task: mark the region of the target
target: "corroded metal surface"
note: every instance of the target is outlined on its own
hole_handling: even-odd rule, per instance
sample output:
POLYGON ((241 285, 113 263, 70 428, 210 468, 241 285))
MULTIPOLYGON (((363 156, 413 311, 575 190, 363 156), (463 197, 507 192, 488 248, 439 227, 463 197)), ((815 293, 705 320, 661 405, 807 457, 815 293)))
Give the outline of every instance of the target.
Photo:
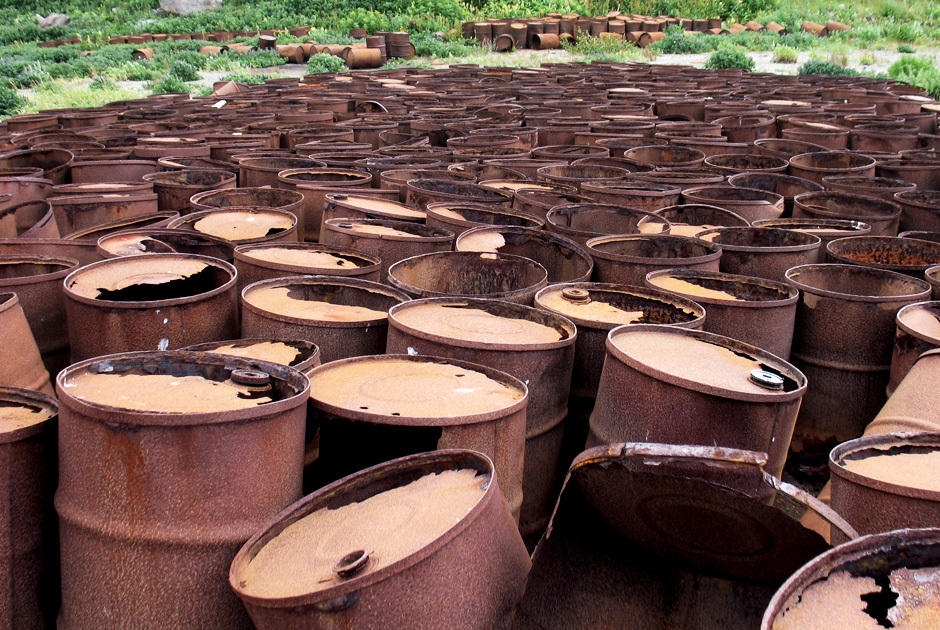
POLYGON ((137 257, 119 257, 85 266, 70 274, 64 281, 64 297, 73 362, 116 352, 177 349, 197 343, 233 338, 237 333, 238 299, 235 267, 219 259, 189 254, 164 253, 149 255, 145 261, 137 257))
POLYGON ((850 265, 800 265, 787 272, 787 282, 801 291, 791 356, 794 364, 807 374, 810 383, 794 433, 793 451, 822 457, 836 444, 859 436, 885 402, 897 312, 904 306, 927 299, 931 289, 926 282, 893 272, 850 265))
POLYGON ((652 272, 646 276, 645 284, 653 289, 660 288, 657 283, 669 278, 684 282, 685 290, 674 288, 662 289, 700 303, 705 307, 707 315, 703 329, 707 331, 739 340, 765 350, 784 359, 789 359, 795 322, 798 291, 785 283, 759 278, 732 274, 678 269, 670 269, 652 272), (726 293, 728 297, 703 295, 697 288, 726 293))
MULTIPOLYGON (((847 611, 861 611, 869 608, 855 590, 831 598, 827 608, 834 613, 827 618, 839 625, 856 621, 861 624, 871 616, 871 626, 879 627, 889 623, 889 615, 896 610, 908 614, 916 611, 921 604, 935 605, 936 573, 940 560, 940 529, 902 529, 886 533, 864 536, 833 548, 810 561, 797 571, 781 586, 770 601, 760 626, 761 630, 772 630, 787 610, 794 607, 809 587, 822 584, 835 576, 870 579, 876 584, 876 592, 885 594, 885 600, 871 607, 871 613, 862 616, 847 611), (913 575, 901 594, 895 591, 903 585, 891 577, 894 572, 902 569, 924 569, 926 573, 921 580, 913 575)), ((921 614, 930 626, 935 620, 933 611, 929 608, 921 614)))
POLYGON ((763 350, 736 340, 711 333, 667 326, 628 325, 611 330, 607 340, 607 356, 602 373, 595 407, 590 420, 589 447, 626 440, 640 440, 678 444, 715 445, 768 452, 767 469, 777 476, 782 472, 801 399, 807 391, 807 378, 794 366, 763 350), (753 373, 729 361, 699 366, 715 375, 712 379, 693 379, 674 370, 667 371, 625 351, 632 336, 650 333, 668 335, 683 344, 663 341, 661 355, 674 362, 681 347, 688 349, 690 343, 715 346, 727 353, 744 358, 774 376, 774 386, 753 386, 753 373))
POLYGON ((391 287, 371 281, 333 276, 296 276, 261 281, 248 286, 241 292, 241 336, 246 337, 269 337, 289 339, 306 339, 320 346, 322 361, 327 362, 349 357, 379 354, 384 351, 388 324, 385 313, 395 304, 409 299, 408 295, 391 287), (334 318, 317 319, 300 313, 278 312, 253 304, 252 295, 272 289, 286 289, 288 296, 302 306, 304 302, 315 302, 362 307, 377 311, 374 315, 346 321, 334 318))
MULTIPOLYGON (((455 627, 478 629, 508 628, 531 564, 498 485, 503 476, 486 456, 469 451, 448 450, 405 457, 376 466, 331 484, 287 508, 246 543, 232 563, 229 580, 259 630, 321 627, 371 629, 402 627, 431 630, 455 627), (309 594, 276 599, 253 596, 242 588, 241 579, 245 569, 261 548, 288 525, 320 508, 335 508, 407 483, 423 475, 470 467, 490 478, 482 499, 461 521, 441 537, 396 564, 341 578, 309 594)), ((344 550, 337 550, 339 560, 344 550)))
POLYGON ((800 525, 794 516, 806 511, 824 515, 854 536, 854 532, 833 512, 793 487, 763 473, 764 454, 717 447, 619 443, 586 450, 573 463, 547 533, 533 555, 533 565, 513 628, 597 628, 713 630, 756 627, 774 591, 799 565, 830 547, 821 537, 800 525))
POLYGON ((175 627, 251 628, 248 616, 226 582, 226 572, 239 547, 268 520, 300 497, 306 401, 310 391, 307 377, 293 369, 266 363, 208 354, 178 351, 162 353, 131 353, 101 357, 70 366, 56 381, 60 399, 59 436, 59 484, 55 500, 61 530, 62 598, 59 627, 71 629, 114 627, 158 628, 175 627), (88 402, 69 395, 69 385, 83 374, 155 374, 202 377, 212 381, 225 381, 236 370, 259 370, 268 377, 270 402, 232 411, 153 412, 88 402))
POLYGON ((0 469, 3 481, 0 485, 0 499, 4 508, 0 514, 0 623, 3 627, 30 630, 52 626, 58 601, 58 554, 52 498, 55 487, 56 430, 58 405, 55 399, 49 395, 34 391, 0 386, 0 407, 14 406, 42 412, 49 416, 38 423, 18 427, 14 421, 5 420, 0 431, 0 469))

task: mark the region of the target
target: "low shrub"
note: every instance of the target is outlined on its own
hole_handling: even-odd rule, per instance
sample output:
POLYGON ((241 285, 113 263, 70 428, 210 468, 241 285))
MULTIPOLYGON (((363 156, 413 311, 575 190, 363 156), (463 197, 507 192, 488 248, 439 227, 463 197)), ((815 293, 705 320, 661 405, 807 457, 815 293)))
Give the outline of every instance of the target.
POLYGON ((786 46, 782 46, 774 50, 774 61, 777 63, 784 63, 788 64, 797 62, 798 58, 798 52, 796 49, 786 46))
POLYGON ((311 56, 307 64, 307 71, 311 74, 327 73, 346 72, 348 69, 344 62, 341 58, 325 53, 320 53, 311 56))
POLYGON ((174 59, 170 64, 168 69, 170 75, 184 82, 197 81, 200 77, 198 69, 186 61, 181 59, 174 59))
POLYGON ((704 66, 709 69, 725 69, 738 68, 749 72, 753 70, 755 66, 754 60, 744 51, 738 48, 727 47, 714 51, 704 66))
POLYGON ((178 77, 173 75, 164 75, 159 79, 148 84, 148 89, 155 94, 178 93, 189 93, 190 87, 178 77))
POLYGON ((0 116, 10 116, 16 114, 25 107, 27 103, 26 99, 18 95, 15 90, 4 86, 0 86, 0 116))
POLYGON ((808 61, 799 68, 799 74, 806 75, 820 75, 843 76, 859 76, 859 72, 831 62, 817 59, 808 61))

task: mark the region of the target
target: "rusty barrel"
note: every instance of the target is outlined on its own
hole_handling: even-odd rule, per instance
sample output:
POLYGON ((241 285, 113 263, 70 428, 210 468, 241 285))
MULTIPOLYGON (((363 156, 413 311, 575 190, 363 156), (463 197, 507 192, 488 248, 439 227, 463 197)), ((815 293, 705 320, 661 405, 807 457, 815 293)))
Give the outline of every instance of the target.
POLYGON ((776 477, 781 474, 800 404, 807 387, 807 379, 800 370, 766 351, 740 341, 706 332, 659 325, 626 325, 614 329, 607 335, 607 352, 594 410, 591 416, 587 447, 630 440, 743 448, 767 453, 767 470, 776 477))
POLYGON ((397 262, 389 268, 388 280, 390 284, 414 298, 441 297, 453 296, 496 299, 531 305, 536 292, 547 284, 547 272, 545 268, 533 260, 520 256, 498 253, 458 252, 447 251, 419 255, 397 262))
POLYGON ((764 278, 776 281, 783 281, 787 270, 796 266, 815 262, 818 258, 818 250, 822 240, 814 234, 773 228, 741 227, 723 227, 704 231, 698 234, 697 238, 708 241, 721 248, 720 271, 727 273, 764 278))
POLYGON ((647 273, 666 268, 682 268, 699 270, 718 271, 723 251, 714 244, 687 237, 663 234, 601 236, 587 241, 587 248, 595 262, 593 277, 594 281, 642 286, 647 273))
POLYGON ((242 312, 241 323, 242 337, 266 337, 309 340, 317 344, 324 362, 350 357, 378 354, 384 351, 388 324, 387 311, 396 304, 409 299, 407 295, 393 288, 372 281, 333 276, 293 276, 260 281, 247 286, 241 293, 242 312))
POLYGON ((56 384, 61 406, 59 422, 59 483, 54 503, 59 517, 62 566, 62 605, 58 626, 63 629, 117 627, 158 628, 175 627, 252 628, 246 612, 226 583, 226 572, 239 547, 270 519, 300 497, 306 403, 310 389, 308 378, 295 370, 270 363, 202 353, 171 351, 108 355, 72 365, 60 374, 56 384))
POLYGON ((323 214, 323 221, 334 218, 370 218, 422 223, 426 221, 426 213, 407 205, 390 200, 371 196, 358 196, 353 194, 339 193, 330 193, 325 196, 325 202, 323 214))
POLYGON ((593 260, 588 252, 575 242, 563 236, 534 228, 515 226, 480 226, 466 231, 460 235, 455 244, 456 251, 499 252, 526 257, 539 263, 547 270, 549 284, 561 282, 580 282, 589 280, 593 269, 593 260))
POLYGON ((905 231, 920 230, 932 231, 940 229, 940 191, 915 191, 899 193, 893 196, 893 201, 900 205, 902 210, 900 222, 900 229, 905 231))
POLYGON ((898 204, 877 198, 854 194, 827 192, 812 192, 798 195, 794 198, 793 218, 809 218, 844 219, 864 222, 872 226, 871 235, 896 236, 899 230, 901 208, 898 204))
POLYGON ((933 473, 940 458, 940 433, 887 433, 861 437, 839 445, 830 453, 829 466, 831 473, 831 506, 861 534, 871 534, 906 528, 934 526, 940 518, 940 488, 933 473))
POLYGON ((431 227, 452 231, 458 237, 467 230, 484 225, 511 226, 529 227, 539 229, 544 228, 544 221, 524 212, 508 209, 502 206, 492 204, 453 202, 428 203, 426 224, 431 227))
POLYGON ((940 263, 940 243, 914 238, 887 236, 853 236, 833 240, 827 244, 827 253, 831 262, 851 264, 893 271, 921 278, 926 270, 940 263))
POLYGON ((818 183, 823 184, 823 178, 829 176, 864 176, 871 177, 875 175, 875 160, 869 156, 842 151, 820 151, 800 154, 790 157, 788 173, 792 175, 818 183))
POLYGON ((354 357, 326 363, 311 374, 313 420, 320 433, 320 454, 313 477, 325 483, 398 456, 446 448, 466 448, 480 451, 492 459, 514 519, 518 521, 523 495, 523 461, 525 445, 526 408, 529 400, 528 389, 521 381, 495 368, 438 356, 386 355, 354 357))
POLYGON ((297 214, 303 216, 304 231, 304 239, 315 242, 322 239, 324 205, 326 201, 326 195, 336 189, 367 188, 371 185, 372 175, 365 171, 350 169, 326 168, 302 168, 300 169, 288 169, 278 173, 278 187, 300 194, 302 198, 302 205, 297 214))
POLYGON ((890 397, 918 359, 923 353, 940 348, 940 302, 922 302, 903 307, 897 314, 897 324, 887 394, 890 397))
MULTIPOLYGON (((746 227, 750 225, 748 221, 730 210, 707 204, 681 204, 664 207, 653 212, 669 221, 669 234, 678 236, 695 237, 698 233, 715 227, 728 226, 737 226, 746 227)), ((641 231, 646 223, 640 223, 641 231)))
POLYGON ((28 630, 52 627, 58 598, 58 549, 52 500, 56 483, 56 419, 59 404, 52 396, 32 390, 0 386, 0 470, 3 480, 0 489, 6 505, 0 519, 3 534, 0 543, 0 623, 3 627, 28 630))
POLYGON ((349 247, 377 257, 381 262, 380 278, 384 283, 387 279, 389 268, 397 262, 419 255, 433 252, 448 251, 453 247, 454 235, 451 231, 416 223, 381 219, 348 219, 341 218, 327 220, 321 233, 321 243, 342 247, 349 247))
POLYGON ((930 298, 930 287, 926 282, 893 272, 851 265, 832 264, 797 266, 787 272, 787 282, 800 291, 791 360, 809 378, 810 386, 804 399, 794 434, 793 449, 807 457, 823 457, 837 444, 859 436, 885 403, 897 314, 901 307, 930 298))
POLYGON ((379 258, 354 249, 314 243, 267 243, 242 245, 235 249, 234 262, 239 274, 239 293, 246 286, 262 280, 288 276, 305 275, 329 275, 360 278, 364 280, 379 281, 381 262, 379 258))
MULTIPOLYGON (((0 255, 0 291, 16 293, 19 301, 42 357, 44 365, 52 377, 68 364, 69 338, 66 321, 66 309, 61 287, 63 279, 79 266, 78 259, 24 254, 0 255)), ((32 243, 46 244, 46 241, 33 241, 28 244, 20 239, 13 239, 14 244, 26 245, 25 249, 32 250, 32 243)), ((48 241, 52 251, 60 251, 59 241, 48 241)))
POLYGON ((196 344, 182 349, 189 351, 210 353, 243 358, 247 360, 265 361, 292 368, 308 375, 313 369, 321 364, 319 348, 311 342, 303 340, 292 340, 269 338, 248 338, 217 341, 196 344))
POLYGON ((196 254, 208 256, 229 262, 233 261, 235 246, 231 241, 217 237, 190 231, 165 228, 145 228, 117 231, 100 237, 97 242, 97 252, 104 258, 109 258, 156 253, 177 253, 196 254))
POLYGON ((676 269, 651 272, 645 279, 646 285, 656 289, 667 291, 702 304, 707 312, 703 330, 739 340, 767 351, 783 359, 788 359, 792 343, 799 292, 786 283, 753 277, 713 272, 676 269))
POLYGON ((73 362, 115 352, 176 349, 196 343, 233 338, 237 334, 238 302, 235 267, 219 259, 193 254, 162 253, 149 255, 112 258, 79 268, 65 278, 63 290, 73 362))
POLYGON ((232 207, 193 212, 171 222, 167 227, 172 229, 192 231, 225 239, 237 245, 253 243, 274 242, 297 242, 299 235, 299 223, 296 215, 289 211, 273 208, 245 206, 245 207, 234 206, 232 207))
POLYGON ((555 205, 546 214, 546 229, 567 237, 583 246, 592 238, 605 236, 643 233, 647 234, 668 233, 670 226, 668 220, 649 212, 612 204, 584 203, 555 205))
POLYGON ((156 213, 158 209, 158 199, 156 193, 146 193, 142 194, 108 194, 92 196, 71 195, 48 198, 61 234, 68 235, 106 223, 156 213))
POLYGON ((714 185, 683 189, 681 197, 683 204, 691 204, 714 205, 728 210, 750 222, 762 219, 779 218, 785 211, 785 199, 782 195, 775 192, 754 188, 731 187, 726 185, 714 185))
POLYGON ((924 275, 926 279, 930 284, 932 289, 932 295, 933 299, 940 299, 940 265, 931 268, 925 271, 924 275))
POLYGON ((599 183, 587 182, 582 185, 581 191, 601 203, 607 203, 655 213, 656 211, 679 203, 681 189, 673 185, 634 181, 619 181, 617 182, 599 183))
POLYGON ((606 352, 605 345, 608 332, 619 325, 651 323, 700 329, 706 319, 704 308, 693 301, 657 290, 624 285, 584 282, 574 282, 547 286, 536 295, 535 307, 569 318, 577 327, 574 360, 561 458, 566 464, 582 451, 587 437, 589 416, 594 406, 606 352))
POLYGON ((785 218, 754 221, 753 227, 773 228, 811 233, 820 238, 821 242, 818 250, 816 262, 823 263, 827 262, 827 244, 834 240, 851 236, 865 236, 870 234, 872 228, 869 224, 859 221, 845 219, 803 218, 785 218))
POLYGON ((43 363, 39 349, 16 293, 8 292, 0 292, 0 335, 4 339, 0 351, 0 386, 26 389, 39 391, 48 395, 54 395, 54 389, 51 383, 49 374, 43 363))
POLYGON ((838 546, 816 557, 797 571, 776 591, 764 614, 760 630, 779 630, 787 628, 832 627, 885 627, 932 627, 936 622, 937 595, 937 573, 940 568, 940 529, 903 529, 864 536, 838 546))
MULTIPOLYGON (((298 192, 265 187, 255 188, 239 188, 210 190, 197 193, 190 198, 190 204, 194 212, 199 212, 217 210, 225 210, 235 208, 252 208, 252 210, 271 210, 272 212, 289 213, 295 217, 297 234, 302 236, 304 229, 314 229, 301 221, 304 197, 298 192)), ((300 237, 294 237, 295 241, 300 237)))
POLYGON ((392 627, 489 629, 508 628, 531 564, 499 486, 506 482, 489 457, 474 451, 453 449, 401 457, 344 478, 302 499, 276 516, 243 546, 230 567, 229 584, 244 604, 258 630, 284 630, 317 627, 353 627, 366 630, 392 627), (346 520, 327 522, 319 519, 331 513, 348 515, 346 520))
POLYGON ((160 211, 175 211, 183 215, 192 212, 190 198, 198 193, 210 190, 236 188, 236 175, 226 170, 194 169, 183 169, 158 172, 142 176, 144 180, 152 183, 154 192, 157 196, 157 203, 160 211))
POLYGON ((44 200, 26 201, 0 210, 0 238, 59 239, 60 235, 52 210, 51 204, 44 200))
POLYGON ((575 351, 576 327, 562 316, 542 312, 531 307, 499 301, 451 298, 418 299, 397 305, 389 311, 388 353, 440 356, 478 363, 503 371, 526 383, 529 393, 525 439, 525 465, 523 477, 523 497, 520 526, 523 535, 536 534, 547 524, 567 462, 559 461, 575 351))

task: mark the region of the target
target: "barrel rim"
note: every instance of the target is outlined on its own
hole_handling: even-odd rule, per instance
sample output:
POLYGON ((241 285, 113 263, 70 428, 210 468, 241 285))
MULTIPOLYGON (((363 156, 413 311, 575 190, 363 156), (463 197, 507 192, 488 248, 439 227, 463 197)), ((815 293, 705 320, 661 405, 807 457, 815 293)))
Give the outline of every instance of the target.
POLYGON ((410 296, 394 287, 377 282, 351 277, 323 275, 296 275, 262 280, 245 286, 241 292, 240 301, 243 311, 247 310, 262 318, 315 328, 358 328, 387 325, 387 315, 368 320, 348 322, 307 319, 266 311, 249 302, 246 297, 248 292, 264 286, 282 286, 292 284, 336 285, 379 294, 404 302, 411 300, 410 296))
POLYGON ((316 391, 312 391, 310 397, 311 404, 319 410, 341 418, 357 421, 373 422, 377 424, 400 426, 423 426, 442 427, 484 423, 507 418, 520 411, 524 412, 530 400, 528 386, 517 378, 502 370, 488 366, 458 359, 433 355, 391 354, 350 357, 326 363, 314 369, 310 374, 311 383, 322 372, 339 368, 351 363, 398 361, 404 360, 413 362, 447 364, 478 372, 502 384, 523 394, 519 400, 503 408, 487 412, 440 417, 429 416, 419 417, 386 415, 358 409, 351 409, 328 404, 317 399, 316 391))
POLYGON ((162 351, 141 351, 113 354, 90 358, 71 365, 60 372, 56 379, 56 391, 62 407, 84 418, 111 425, 150 427, 193 427, 249 421, 266 420, 304 405, 309 397, 310 383, 306 375, 293 368, 264 361, 208 353, 179 350, 162 351), (196 363, 208 363, 228 369, 243 369, 260 370, 284 382, 294 390, 294 394, 277 401, 239 410, 199 412, 160 412, 135 410, 91 402, 71 396, 65 384, 66 378, 97 363, 169 360, 167 359, 190 360, 196 363))
POLYGON ((539 351, 554 350, 575 344, 577 337, 577 328, 571 319, 563 315, 547 309, 493 299, 443 296, 439 297, 419 298, 397 304, 389 310, 389 326, 407 334, 430 341, 447 345, 486 351, 539 351), (445 306, 450 305, 482 308, 484 310, 495 307, 525 313, 537 312, 554 318, 568 336, 553 342, 533 343, 529 344, 519 343, 472 341, 450 337, 440 334, 428 332, 401 322, 396 319, 397 312, 411 308, 416 308, 429 304, 435 306, 445 306))
POLYGON ((815 264, 798 265, 787 270, 785 276, 787 282, 804 293, 842 300, 868 302, 902 302, 906 303, 923 301, 931 295, 931 285, 926 281, 893 271, 871 267, 838 263, 813 263, 815 264), (886 280, 902 281, 913 287, 920 287, 919 291, 912 293, 893 295, 866 295, 847 293, 818 288, 797 279, 801 273, 812 271, 837 272, 851 274, 879 275, 886 280))
POLYGON ((489 457, 477 451, 458 449, 446 449, 410 455, 379 464, 354 473, 319 489, 295 502, 267 521, 238 551, 231 563, 228 576, 230 587, 245 604, 269 609, 309 607, 364 590, 402 573, 431 556, 455 539, 479 519, 484 510, 503 497, 497 481, 495 466, 489 457), (332 500, 342 497, 344 490, 357 489, 412 468, 462 462, 454 461, 459 456, 467 463, 475 458, 478 472, 484 469, 490 480, 481 498, 467 514, 440 536, 413 554, 375 571, 322 590, 288 597, 272 598, 257 597, 245 592, 240 585, 239 575, 264 545, 289 526, 332 500))
POLYGON ((808 380, 803 373, 789 362, 769 352, 747 343, 728 337, 705 331, 670 326, 647 324, 627 324, 613 329, 608 333, 606 344, 608 354, 640 373, 671 385, 708 395, 747 402, 789 402, 799 400, 807 390, 808 380), (797 383, 797 387, 790 391, 777 391, 769 390, 765 393, 751 393, 719 388, 676 376, 650 367, 628 355, 617 347, 613 342, 614 337, 626 334, 635 334, 649 330, 684 335, 713 342, 722 347, 735 350, 744 350, 751 356, 784 372, 797 383))
POLYGON ((784 282, 759 277, 704 270, 697 270, 678 268, 651 271, 646 275, 645 284, 651 288, 678 295, 692 301, 700 302, 709 305, 731 308, 777 308, 786 307, 796 304, 799 299, 799 291, 794 287, 784 282), (676 291, 664 289, 654 284, 651 280, 665 276, 680 277, 680 279, 699 278, 763 286, 778 290, 788 295, 779 299, 759 300, 740 299, 736 301, 732 300, 724 300, 702 296, 695 296, 695 301, 690 295, 676 291))
POLYGON ((95 270, 106 265, 130 264, 132 262, 138 262, 136 256, 125 256, 109 258, 91 263, 72 270, 64 280, 62 286, 65 297, 78 303, 103 309, 124 309, 135 310, 172 307, 176 307, 217 297, 233 289, 237 282, 237 270, 232 264, 217 258, 199 254, 161 253, 154 253, 147 256, 163 258, 168 257, 194 259, 227 272, 230 277, 221 285, 209 291, 191 296, 150 301, 120 301, 104 300, 82 296, 71 290, 70 285, 78 274, 87 273, 91 270, 95 270))

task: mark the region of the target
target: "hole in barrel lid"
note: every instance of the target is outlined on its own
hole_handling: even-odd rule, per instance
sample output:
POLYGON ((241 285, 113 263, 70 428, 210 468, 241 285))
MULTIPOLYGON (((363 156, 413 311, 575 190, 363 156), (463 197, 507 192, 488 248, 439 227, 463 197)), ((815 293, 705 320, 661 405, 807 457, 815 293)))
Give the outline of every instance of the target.
POLYGON ((96 300, 119 302, 143 302, 185 298, 207 293, 225 284, 230 279, 223 269, 212 265, 208 265, 197 272, 156 283, 149 283, 139 282, 117 289, 97 288, 96 300))
POLYGON ((342 557, 333 567, 333 572, 342 577, 351 577, 365 568, 368 564, 370 560, 370 553, 362 548, 349 553, 342 557))

